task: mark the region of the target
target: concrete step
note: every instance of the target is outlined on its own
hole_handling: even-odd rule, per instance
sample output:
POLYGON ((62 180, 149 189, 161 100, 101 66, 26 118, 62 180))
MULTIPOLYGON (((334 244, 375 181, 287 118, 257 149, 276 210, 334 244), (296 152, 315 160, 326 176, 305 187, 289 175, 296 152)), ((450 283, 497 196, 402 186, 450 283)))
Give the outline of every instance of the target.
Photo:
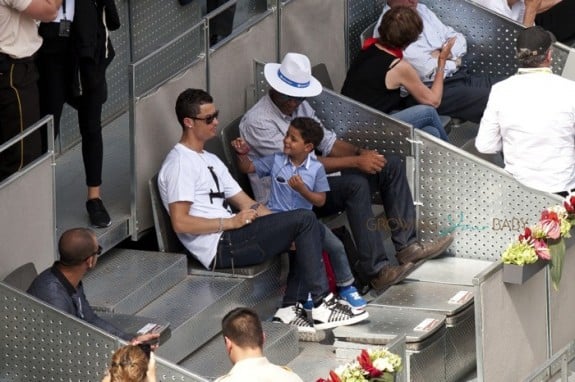
POLYGON ((134 314, 187 277, 187 256, 146 251, 122 249, 115 249, 100 257, 94 270, 88 273, 83 281, 87 297, 90 303, 95 310, 126 314, 134 314))
MULTIPOLYGON (((196 374, 211 380, 227 373, 232 366, 225 348, 222 336, 217 334, 213 339, 182 361, 179 365, 184 368, 196 374)), ((262 324, 265 335, 264 350, 264 355, 273 363, 280 365, 286 365, 298 355, 299 351, 297 329, 288 325, 264 321, 262 324)))
POLYGON ((158 351, 158 355, 175 363, 179 363, 189 355, 201 347, 220 332, 221 319, 230 310, 239 306, 257 307, 263 308, 268 316, 274 308, 270 306, 270 301, 277 301, 277 297, 281 290, 280 274, 281 270, 281 262, 274 262, 265 270, 250 278, 232 276, 228 274, 214 272, 209 275, 191 275, 138 312, 141 316, 158 318, 171 323, 171 331, 172 335, 169 341, 161 346, 158 351))

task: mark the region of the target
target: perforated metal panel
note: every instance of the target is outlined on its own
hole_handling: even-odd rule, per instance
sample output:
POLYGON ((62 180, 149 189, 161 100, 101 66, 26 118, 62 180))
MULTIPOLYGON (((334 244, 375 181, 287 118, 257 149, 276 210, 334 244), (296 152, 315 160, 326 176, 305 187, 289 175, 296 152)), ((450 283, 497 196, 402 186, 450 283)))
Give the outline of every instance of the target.
POLYGON ((106 368, 110 355, 119 344, 111 336, 95 330, 91 330, 78 321, 26 296, 21 292, 12 289, 0 282, 0 314, 2 323, 0 327, 0 341, 2 349, 2 360, 0 364, 0 376, 11 381, 59 381, 63 380, 76 381, 96 381, 101 379, 106 368))
POLYGON ((368 26, 376 21, 381 13, 386 0, 348 0, 347 2, 348 12, 347 29, 349 52, 349 56, 347 57, 348 65, 353 61, 360 49, 360 35, 368 26))
POLYGON ((560 197, 529 189, 516 181, 505 171, 472 155, 440 141, 427 138, 415 131, 416 140, 423 142, 417 146, 418 176, 416 182, 416 200, 422 205, 418 206, 419 236, 423 241, 439 235, 445 235, 455 232, 456 237, 448 252, 457 257, 494 261, 499 260, 502 251, 523 229, 524 225, 531 225, 537 220, 542 209, 558 203, 560 197))

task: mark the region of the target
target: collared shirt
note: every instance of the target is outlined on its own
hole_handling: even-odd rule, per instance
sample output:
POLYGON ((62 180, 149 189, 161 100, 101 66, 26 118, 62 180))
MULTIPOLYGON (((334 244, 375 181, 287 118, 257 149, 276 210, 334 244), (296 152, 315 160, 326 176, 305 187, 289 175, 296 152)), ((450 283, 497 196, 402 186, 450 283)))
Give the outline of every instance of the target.
MULTIPOLYGON (((179 143, 169 152, 163 163, 158 178, 158 188, 164 206, 169 213, 169 204, 177 202, 190 202, 189 215, 208 218, 226 218, 232 216, 230 210, 223 205, 224 198, 214 197, 213 193, 223 192, 226 199, 242 191, 238 183, 234 180, 225 164, 215 155, 204 150, 201 154, 179 143), (210 171, 209 167, 213 168, 214 176, 210 171), (213 176, 217 177, 217 184, 213 176)), ((177 233, 178 238, 191 254, 207 268, 208 268, 216 254, 221 232, 196 235, 185 233, 177 233)))
POLYGON ((0 52, 17 59, 30 57, 39 49, 42 43, 42 38, 38 35, 36 21, 28 16, 21 13, 31 4, 31 0, 0 0, 0 52))
POLYGON ((507 0, 473 0, 477 3, 493 11, 502 15, 518 22, 523 23, 524 16, 525 12, 525 4, 523 0, 518 1, 510 7, 507 0))
MULTIPOLYGON (((456 37, 456 41, 451 50, 452 58, 446 62, 444 76, 448 77, 454 74, 458 69, 456 65, 455 60, 466 54, 467 48, 466 40, 463 34, 455 31, 452 27, 444 25, 434 13, 427 7, 423 4, 419 3, 416 8, 423 21, 423 31, 419 36, 418 40, 409 45, 404 51, 404 59, 408 61, 417 71, 422 81, 433 81, 437 68, 437 58, 430 55, 434 50, 440 50, 450 37, 456 37)), ((381 24, 382 16, 391 8, 386 5, 383 10, 382 14, 376 24, 373 37, 379 38, 378 26, 381 24)))
POLYGON ((35 278, 27 292, 28 293, 44 301, 59 310, 75 316, 111 334, 127 340, 131 339, 130 335, 123 332, 108 322, 96 315, 86 298, 81 280, 77 288, 73 286, 57 267, 58 261, 52 267, 45 270, 35 278))
MULTIPOLYGON (((287 132, 291 120, 297 117, 308 117, 313 118, 322 125, 324 132, 324 137, 317 149, 325 156, 329 155, 337 139, 335 132, 324 127, 316 116, 314 111, 307 101, 302 102, 293 115, 287 116, 281 112, 279 108, 275 105, 267 93, 244 115, 240 123, 239 127, 241 135, 246 141, 251 148, 249 156, 252 161, 256 158, 274 154, 283 150, 283 140, 287 132)), ((254 174, 250 174, 250 181, 257 201, 266 203, 268 199, 271 183, 269 178, 259 178, 254 174)))
POLYGON ((239 361, 233 366, 229 373, 217 379, 216 382, 243 382, 247 381, 262 382, 303 382, 299 376, 287 368, 276 365, 269 362, 266 357, 260 357, 256 358, 250 358, 239 361))
POLYGON ((267 205, 271 211, 276 212, 291 211, 297 209, 306 209, 311 210, 314 206, 298 192, 287 183, 290 178, 296 174, 300 175, 307 188, 314 192, 325 192, 329 191, 329 186, 324 168, 314 155, 310 153, 304 162, 298 166, 293 165, 288 156, 283 153, 276 153, 276 154, 259 158, 255 158, 253 162, 256 172, 259 177, 271 177, 271 191, 270 198, 267 205))
POLYGON ((558 192, 572 190, 575 186, 575 82, 553 74, 549 68, 523 69, 517 74, 505 80, 493 85, 487 106, 483 115, 475 144, 479 152, 492 153, 503 151, 506 170, 522 183, 530 187, 547 192, 558 192))

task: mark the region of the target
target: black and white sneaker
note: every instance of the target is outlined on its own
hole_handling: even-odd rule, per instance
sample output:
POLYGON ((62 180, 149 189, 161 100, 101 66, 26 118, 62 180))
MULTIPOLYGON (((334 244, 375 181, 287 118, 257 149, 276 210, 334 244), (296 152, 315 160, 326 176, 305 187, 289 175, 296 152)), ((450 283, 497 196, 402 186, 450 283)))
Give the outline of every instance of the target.
POLYGON ((350 306, 340 303, 333 294, 330 293, 319 306, 312 309, 312 316, 315 329, 320 330, 328 329, 340 326, 355 324, 368 318, 370 314, 366 311, 360 312, 353 312, 350 306))
POLYGON ((308 318, 306 312, 301 303, 297 303, 296 305, 286 307, 278 309, 274 315, 273 322, 280 322, 291 325, 296 327, 300 333, 315 333, 316 331, 312 322, 308 318))

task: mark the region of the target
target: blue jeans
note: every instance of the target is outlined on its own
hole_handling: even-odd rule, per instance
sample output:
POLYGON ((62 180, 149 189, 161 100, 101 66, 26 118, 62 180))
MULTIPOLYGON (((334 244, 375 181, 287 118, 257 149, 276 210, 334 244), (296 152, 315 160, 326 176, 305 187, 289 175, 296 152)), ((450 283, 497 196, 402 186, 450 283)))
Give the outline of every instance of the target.
POLYGON ((410 124, 416 129, 420 129, 428 133, 445 141, 448 141, 448 137, 443 125, 435 108, 427 105, 416 105, 391 114, 394 117, 410 124))
POLYGON ((350 267, 344 245, 338 237, 324 224, 320 223, 323 230, 323 248, 328 254, 331 265, 334 273, 336 284, 339 287, 349 286, 353 284, 354 280, 350 267))
POLYGON ((239 229, 226 231, 222 234, 218 248, 216 262, 216 268, 224 268, 248 266, 262 263, 268 259, 282 254, 289 250, 292 242, 296 244, 296 251, 291 254, 287 284, 283 302, 284 306, 293 305, 297 302, 306 302, 309 291, 316 302, 329 293, 325 268, 322 258, 322 234, 319 222, 315 215, 312 211, 299 209, 294 211, 275 213, 257 218, 251 223, 239 229))

